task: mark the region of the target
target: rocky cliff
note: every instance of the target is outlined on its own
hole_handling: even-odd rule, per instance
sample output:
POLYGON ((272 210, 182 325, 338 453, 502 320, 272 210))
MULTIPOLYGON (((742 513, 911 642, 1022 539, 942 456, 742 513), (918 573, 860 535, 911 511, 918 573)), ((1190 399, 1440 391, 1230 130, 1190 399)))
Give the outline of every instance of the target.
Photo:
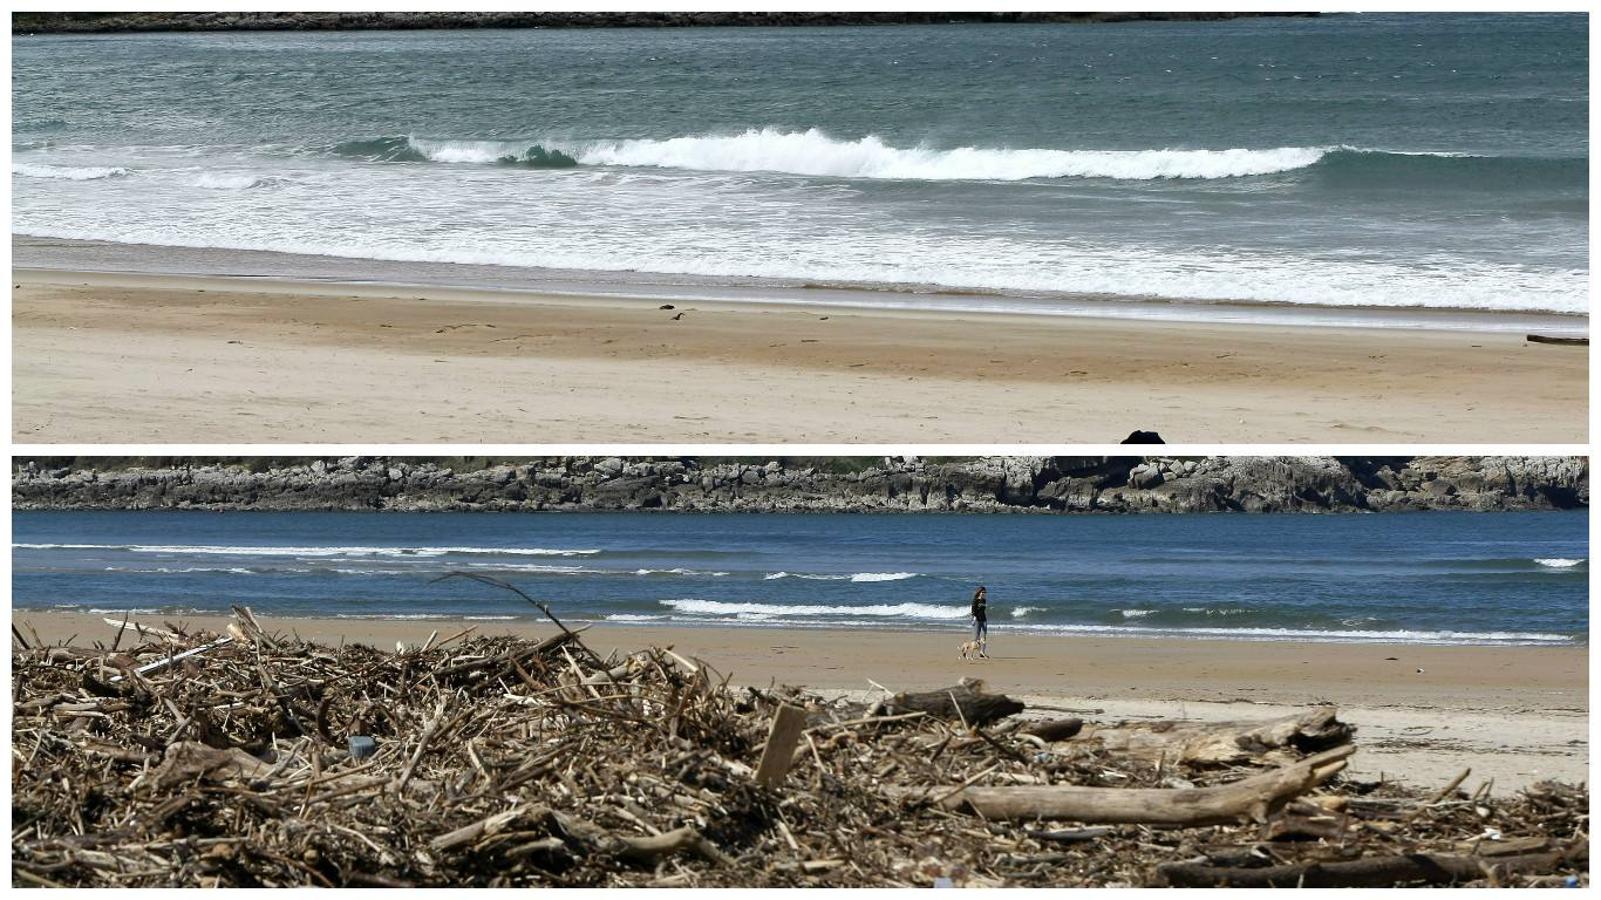
POLYGON ((15 509, 483 510, 489 511, 606 510, 920 512, 924 511, 1151 512, 1322 512, 1454 509, 1477 510, 1568 509, 1588 506, 1588 461, 1578 457, 1177 457, 779 458, 763 461, 731 458, 597 457, 437 460, 353 456, 340 458, 122 460, 18 458, 13 483, 15 509))
POLYGON ((239 12, 13 13, 13 33, 83 33, 168 31, 422 29, 455 28, 524 28, 805 26, 986 23, 1085 23, 1166 20, 1206 21, 1249 16, 1300 16, 1312 13, 1144 12, 831 12, 825 11, 805 12, 579 12, 239 12))

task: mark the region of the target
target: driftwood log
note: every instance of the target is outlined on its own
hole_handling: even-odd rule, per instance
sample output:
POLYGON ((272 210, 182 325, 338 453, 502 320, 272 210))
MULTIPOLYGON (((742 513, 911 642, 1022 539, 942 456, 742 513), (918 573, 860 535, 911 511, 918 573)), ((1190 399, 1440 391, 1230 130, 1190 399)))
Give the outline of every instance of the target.
POLYGON ((1360 858, 1355 860, 1247 868, 1238 868, 1192 863, 1172 863, 1158 866, 1158 883, 1176 887, 1387 887, 1408 884, 1456 884, 1521 874, 1543 874, 1588 861, 1588 841, 1565 850, 1496 857, 1426 853, 1360 858))
POLYGON ((1134 824, 1188 826, 1240 823, 1249 820, 1266 822, 1270 813, 1282 807, 1286 802, 1324 783, 1346 767, 1346 759, 1356 751, 1353 745, 1345 745, 1307 758, 1295 764, 1228 784, 1203 788, 1167 789, 1110 788, 1058 785, 987 787, 937 787, 899 790, 895 793, 908 800, 926 799, 949 809, 970 811, 990 820, 1061 820, 1092 824, 1134 824))
POLYGON ((1084 729, 1084 721, 1079 718, 1065 718, 1040 721, 1027 724, 1019 729, 1019 733, 1039 738, 1047 742, 1063 741, 1076 737, 1084 729))
POLYGON ((1588 337, 1570 337, 1550 336, 1530 333, 1526 335, 1526 341, 1533 343, 1550 344, 1555 345, 1588 346, 1588 337))
POLYGON ((983 679, 964 678, 959 684, 951 687, 922 692, 901 692, 879 703, 873 710, 874 715, 885 716, 919 712, 946 720, 960 721, 970 727, 983 726, 1023 711, 1026 704, 1002 694, 987 693, 983 679))
POLYGON ((1338 720, 1335 707, 1330 706, 1266 721, 1124 723, 1111 726, 1086 725, 1072 740, 1144 759, 1201 766, 1217 766, 1259 761, 1287 764, 1306 754, 1350 743, 1355 728, 1338 720))

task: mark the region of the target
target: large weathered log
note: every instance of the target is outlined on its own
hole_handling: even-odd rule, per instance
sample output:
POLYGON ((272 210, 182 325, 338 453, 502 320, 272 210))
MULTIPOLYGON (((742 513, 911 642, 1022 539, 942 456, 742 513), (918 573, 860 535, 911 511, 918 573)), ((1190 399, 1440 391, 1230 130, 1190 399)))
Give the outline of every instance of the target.
POLYGON ((971 810, 989 820, 1064 820, 1090 824, 1139 824, 1189 826, 1236 823, 1251 820, 1265 823, 1270 813, 1342 771, 1356 747, 1349 744, 1312 756, 1301 762, 1233 783, 1205 788, 1167 789, 1106 788, 1065 785, 901 789, 894 792, 907 800, 929 799, 946 808, 971 810))
POLYGON ((1072 741, 1087 744, 1145 759, 1205 766, 1260 761, 1288 764, 1308 752, 1315 752, 1349 743, 1355 728, 1338 720, 1335 707, 1330 706, 1266 721, 1124 723, 1103 727, 1087 725, 1072 741))
POLYGON ((880 703, 873 712, 878 715, 895 715, 913 712, 919 712, 949 720, 959 720, 972 727, 985 725, 1020 712, 1025 708, 1025 704, 1004 695, 986 693, 983 679, 964 678, 958 685, 931 691, 898 693, 880 703))
POLYGON ((1588 857, 1588 841, 1567 850, 1509 856, 1486 857, 1417 853, 1398 856, 1369 857, 1346 861, 1245 868, 1222 867, 1195 863, 1169 863, 1157 867, 1158 884, 1179 887, 1387 887, 1411 884, 1455 884, 1516 874, 1548 874, 1566 866, 1582 866, 1588 857))

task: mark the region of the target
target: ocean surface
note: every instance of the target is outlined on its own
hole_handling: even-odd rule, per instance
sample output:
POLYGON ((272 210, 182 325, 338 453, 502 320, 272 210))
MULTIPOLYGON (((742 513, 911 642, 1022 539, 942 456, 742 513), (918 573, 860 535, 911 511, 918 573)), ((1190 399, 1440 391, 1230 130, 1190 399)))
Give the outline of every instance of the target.
POLYGON ((874 287, 897 303, 938 307, 949 291, 997 295, 1042 309, 1087 296, 1355 307, 1505 310, 1583 315, 1587 307, 1588 18, 1581 14, 1352 14, 1310 19, 1177 23, 830 28, 171 34, 13 37, 13 232, 26 236, 500 267, 499 284, 535 284, 546 270, 651 273, 678 285, 732 278, 793 286, 874 287))
POLYGON ((450 572, 480 573, 507 580, 572 621, 774 627, 965 629, 971 592, 981 583, 989 588, 992 630, 1094 635, 1200 636, 1271 640, 1570 645, 1586 641, 1588 555, 1585 513, 1434 513, 1314 516, 1180 515, 1105 516, 371 513, 14 512, 14 607, 173 617, 248 605, 264 616, 459 617, 486 621, 542 618, 536 609, 506 590, 466 579, 432 580, 450 572))

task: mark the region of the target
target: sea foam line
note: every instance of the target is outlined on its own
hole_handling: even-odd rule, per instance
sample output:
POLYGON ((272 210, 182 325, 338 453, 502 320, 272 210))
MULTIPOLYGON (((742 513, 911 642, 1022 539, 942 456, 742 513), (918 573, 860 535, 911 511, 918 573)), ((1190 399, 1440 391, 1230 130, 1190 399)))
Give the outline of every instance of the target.
POLYGON ((861 616, 880 618, 900 617, 917 620, 960 620, 968 617, 968 609, 964 606, 941 606, 911 602, 854 606, 806 604, 773 604, 729 602, 685 598, 660 600, 661 604, 682 613, 697 615, 781 617, 861 616))
POLYGON ((764 575, 764 580, 775 580, 793 578, 807 580, 844 581, 856 583, 869 583, 905 580, 920 577, 922 573, 910 572, 863 572, 847 574, 795 573, 781 571, 764 575))

